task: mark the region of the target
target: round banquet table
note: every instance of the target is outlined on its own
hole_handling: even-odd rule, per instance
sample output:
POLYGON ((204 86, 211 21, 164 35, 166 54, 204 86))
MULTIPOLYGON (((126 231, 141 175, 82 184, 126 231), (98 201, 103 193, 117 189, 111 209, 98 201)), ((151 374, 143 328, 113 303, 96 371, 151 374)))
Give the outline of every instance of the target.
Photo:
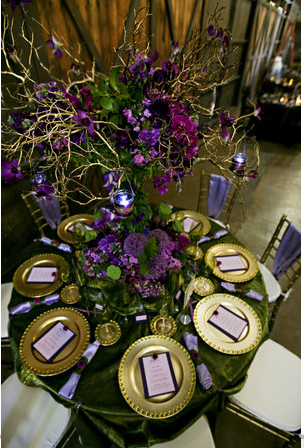
MULTIPOLYGON (((151 419, 140 415, 127 404, 120 391, 118 381, 118 369, 123 354, 132 343, 142 337, 152 334, 148 323, 141 322, 122 328, 121 339, 113 346, 100 346, 91 362, 84 368, 74 396, 70 401, 57 393, 73 373, 73 368, 55 376, 39 376, 29 371, 22 365, 18 353, 19 342, 26 327, 39 315, 47 310, 59 307, 69 306, 60 301, 50 306, 41 304, 32 308, 29 313, 14 315, 9 321, 9 337, 13 351, 16 371, 20 380, 28 386, 41 387, 48 391, 56 400, 65 406, 73 409, 75 414, 75 424, 79 432, 81 443, 90 447, 108 447, 112 442, 119 447, 146 447, 173 439, 187 429, 204 413, 213 425, 218 412, 223 408, 226 397, 241 390, 246 379, 246 373, 261 343, 269 337, 268 326, 268 302, 264 282, 259 270, 257 275, 251 280, 242 285, 246 286, 246 290, 252 289, 264 296, 263 301, 258 301, 247 297, 240 291, 230 293, 222 288, 220 280, 211 274, 210 278, 215 285, 214 293, 226 293, 239 297, 250 305, 259 317, 262 325, 262 336, 258 345, 252 350, 244 354, 234 355, 225 354, 215 350, 198 337, 200 361, 206 365, 212 378, 213 383, 210 389, 204 390, 197 379, 194 394, 186 407, 174 416, 163 419, 151 419)), ((71 255, 63 252, 52 246, 46 246, 37 241, 33 246, 30 256, 45 253, 56 253, 62 255, 69 261, 71 255)), ((184 346, 183 333, 188 332, 198 335, 192 322, 186 326, 179 323, 179 313, 176 317, 177 332, 171 337, 184 346)), ((199 244, 204 253, 213 245, 221 243, 233 243, 243 245, 229 232, 219 239, 215 239, 199 244)), ((27 300, 13 289, 9 308, 27 300)), ((91 335, 90 342, 94 342, 94 331, 98 322, 93 316, 85 314, 90 326, 91 335)), ((211 233, 221 228, 212 221, 211 233)), ((72 306, 86 308, 83 300, 72 306)), ((151 313, 148 317, 150 322, 155 315, 151 313)))

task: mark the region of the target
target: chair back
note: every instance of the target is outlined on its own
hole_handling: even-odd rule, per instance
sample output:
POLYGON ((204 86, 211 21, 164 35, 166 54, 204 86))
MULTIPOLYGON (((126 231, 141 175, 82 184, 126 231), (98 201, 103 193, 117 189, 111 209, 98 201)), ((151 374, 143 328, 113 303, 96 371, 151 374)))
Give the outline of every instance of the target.
POLYGON ((278 281, 279 277, 281 286, 284 295, 288 291, 300 276, 301 272, 301 232, 287 219, 287 215, 283 214, 260 260, 260 262, 266 265, 266 263, 272 261, 272 272, 278 281))
MULTIPOLYGON (((224 226, 227 226, 230 218, 233 207, 239 195, 240 188, 242 184, 241 178, 234 179, 236 178, 227 179, 226 177, 214 174, 207 173, 203 170, 201 170, 200 185, 198 201, 196 211, 201 213, 208 217, 216 219, 218 218, 223 222, 224 226)), ((242 199, 239 197, 240 202, 243 203, 242 199)))
MULTIPOLYGON (((49 229, 50 227, 37 202, 33 196, 33 192, 30 191, 25 193, 21 193, 21 196, 35 223, 38 230, 41 236, 45 236, 45 231, 49 229)), ((61 221, 70 216, 67 200, 63 199, 59 201, 59 205, 61 214, 61 221)))

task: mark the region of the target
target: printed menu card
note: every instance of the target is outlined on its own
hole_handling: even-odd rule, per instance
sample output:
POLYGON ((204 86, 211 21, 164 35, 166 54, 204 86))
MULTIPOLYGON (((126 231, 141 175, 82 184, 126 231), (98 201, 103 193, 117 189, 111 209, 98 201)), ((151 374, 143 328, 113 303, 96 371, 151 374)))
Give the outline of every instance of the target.
POLYGON ((218 266, 222 273, 223 272, 227 272, 232 271, 245 270, 247 269, 240 255, 236 254, 234 255, 230 255, 216 256, 215 258, 217 262, 218 266))
POLYGON ((42 335, 34 342, 32 343, 32 347, 38 351, 46 360, 47 362, 51 362, 71 341, 76 335, 73 331, 72 331, 65 325, 62 322, 58 321, 48 330, 42 335))
POLYGON ((155 396, 178 391, 178 387, 175 376, 169 352, 164 352, 162 353, 154 354, 150 356, 144 356, 139 358, 145 397, 148 398, 155 396))
POLYGON ((26 281, 28 283, 52 283, 55 281, 57 274, 57 270, 55 266, 34 266, 31 271, 26 281))
POLYGON ((243 331, 248 324, 248 321, 222 305, 219 305, 217 309, 213 313, 207 322, 209 323, 232 339, 237 342, 243 331))

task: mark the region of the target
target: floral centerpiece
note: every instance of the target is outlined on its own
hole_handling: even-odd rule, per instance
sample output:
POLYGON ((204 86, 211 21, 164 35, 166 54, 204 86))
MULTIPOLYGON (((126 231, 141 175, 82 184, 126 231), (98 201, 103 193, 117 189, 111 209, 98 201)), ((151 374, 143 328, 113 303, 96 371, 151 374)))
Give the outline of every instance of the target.
MULTIPOLYGON (((93 64, 92 71, 83 70, 74 63, 68 75, 69 82, 53 79, 49 82, 34 85, 27 66, 22 62, 21 53, 15 47, 13 52, 6 47, 7 35, 13 32, 5 17, 3 28, 4 73, 15 77, 20 83, 20 89, 14 97, 20 110, 13 113, 2 127, 6 137, 2 150, 10 161, 3 162, 7 181, 21 177, 25 167, 32 178, 36 172, 47 174, 47 181, 57 181, 56 193, 58 197, 68 198, 84 205, 96 199, 110 198, 109 191, 93 191, 85 182, 88 172, 94 169, 104 174, 111 173, 118 177, 117 188, 125 181, 130 182, 139 191, 145 179, 153 179, 155 188, 162 194, 166 192, 170 183, 175 181, 180 192, 183 177, 191 174, 194 163, 208 161, 228 173, 232 158, 237 153, 244 134, 242 120, 260 112, 253 106, 251 114, 238 118, 226 111, 216 109, 216 87, 225 84, 233 75, 233 66, 230 62, 233 49, 230 44, 231 36, 219 26, 216 13, 212 22, 202 33, 193 34, 192 38, 179 48, 177 43, 172 45, 168 59, 159 64, 157 50, 151 50, 149 42, 144 50, 137 49, 137 43, 141 38, 141 22, 136 23, 131 44, 124 43, 126 50, 125 56, 120 58, 120 64, 112 68, 107 76, 97 73, 93 64), (200 95, 210 91, 214 93, 210 107, 202 107, 200 95), (17 75, 16 66, 20 69, 17 75)), ((259 164, 258 145, 254 144, 254 155, 242 172, 242 176, 246 178, 247 168, 255 169, 259 164)), ((45 44, 54 50, 60 49, 60 57, 73 56, 55 38, 45 44)), ((39 56, 39 52, 25 39, 25 44, 32 46, 29 54, 39 56)))

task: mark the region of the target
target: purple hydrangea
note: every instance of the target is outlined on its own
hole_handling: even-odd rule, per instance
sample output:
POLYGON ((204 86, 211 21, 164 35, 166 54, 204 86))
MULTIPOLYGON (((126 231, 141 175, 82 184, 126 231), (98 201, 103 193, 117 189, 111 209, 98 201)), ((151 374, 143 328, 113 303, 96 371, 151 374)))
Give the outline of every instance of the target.
POLYGON ((159 140, 160 132, 158 129, 153 129, 150 131, 149 129, 145 128, 140 133, 137 140, 145 142, 148 147, 153 147, 157 144, 159 140))
POLYGON ((148 241, 148 237, 146 235, 139 233, 131 233, 126 239, 123 246, 124 252, 128 255, 130 255, 136 258, 138 258, 140 253, 144 250, 145 245, 148 241))

